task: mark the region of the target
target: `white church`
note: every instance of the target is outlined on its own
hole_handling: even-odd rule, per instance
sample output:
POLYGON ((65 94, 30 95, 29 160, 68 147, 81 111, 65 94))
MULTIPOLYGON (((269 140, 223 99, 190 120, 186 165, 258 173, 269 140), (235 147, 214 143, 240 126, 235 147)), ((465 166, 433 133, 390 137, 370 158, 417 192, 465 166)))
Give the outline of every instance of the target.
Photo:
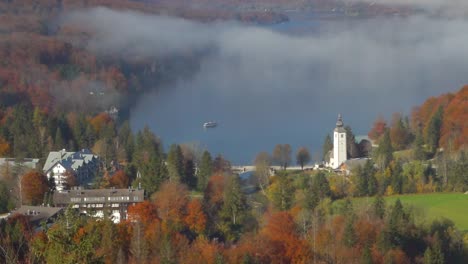
POLYGON ((330 156, 330 160, 328 164, 331 168, 335 169, 339 168, 341 164, 347 160, 347 148, 346 135, 346 131, 343 126, 343 122, 341 114, 339 114, 338 119, 336 123, 336 128, 334 129, 333 138, 333 151, 331 155, 330 156))

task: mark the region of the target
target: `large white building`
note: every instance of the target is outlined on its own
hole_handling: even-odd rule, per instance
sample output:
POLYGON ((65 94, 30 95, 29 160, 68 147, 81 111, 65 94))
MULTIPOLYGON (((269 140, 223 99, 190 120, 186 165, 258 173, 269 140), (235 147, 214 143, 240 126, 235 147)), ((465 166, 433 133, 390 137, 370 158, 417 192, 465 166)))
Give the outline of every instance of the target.
POLYGON ((68 174, 72 174, 76 179, 79 184, 95 176, 99 168, 99 163, 98 156, 94 155, 91 151, 86 149, 76 152, 68 152, 64 149, 59 151, 50 152, 43 168, 44 173, 46 174, 48 179, 53 178, 56 186, 56 191, 65 191, 68 174))
POLYGON ((336 128, 334 129, 333 138, 333 155, 330 159, 330 165, 333 169, 337 169, 343 162, 347 160, 347 152, 346 135, 346 131, 343 127, 343 122, 341 114, 339 114, 338 119, 336 123, 336 128))
POLYGON ((91 216, 100 218, 109 217, 115 224, 127 219, 127 213, 128 207, 144 201, 144 190, 131 188, 125 189, 91 189, 87 190, 80 187, 76 187, 64 192, 55 192, 53 198, 55 206, 62 207, 66 207, 70 206, 77 209, 82 213, 91 216))

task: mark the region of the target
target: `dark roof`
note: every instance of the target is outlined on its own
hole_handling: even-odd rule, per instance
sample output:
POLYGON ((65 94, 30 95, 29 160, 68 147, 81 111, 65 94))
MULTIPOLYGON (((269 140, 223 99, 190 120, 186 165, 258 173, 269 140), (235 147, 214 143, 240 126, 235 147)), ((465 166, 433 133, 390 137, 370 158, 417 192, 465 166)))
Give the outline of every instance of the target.
POLYGON ((126 202, 124 203, 133 202, 142 202, 144 199, 144 189, 135 189, 131 188, 125 189, 86 189, 77 188, 62 192, 54 192, 53 200, 56 205, 60 204, 81 203, 113 203, 126 202), (120 200, 116 199, 111 200, 109 197, 129 197, 129 200, 124 199, 120 200), (74 199, 74 201, 70 200, 73 198, 99 198, 99 200, 79 199, 74 199))
POLYGON ((12 212, 11 215, 18 214, 16 213, 21 214, 26 216, 30 216, 30 221, 33 222, 40 222, 44 220, 46 220, 58 214, 64 208, 56 207, 32 206, 22 205, 18 210, 12 212))
POLYGON ((343 127, 343 122, 341 114, 339 114, 338 117, 336 124, 337 129, 339 127, 343 127))
POLYGON ((77 169, 85 164, 87 164, 95 158, 99 157, 95 155, 89 150, 87 148, 77 152, 66 152, 64 149, 60 151, 54 151, 50 152, 46 161, 43 168, 43 172, 47 172, 51 169, 58 163, 68 170, 72 170, 76 171, 77 169))
POLYGON ((342 133, 346 133, 346 131, 343 127, 343 122, 341 114, 339 114, 338 117, 336 124, 336 128, 334 130, 335 132, 342 133))

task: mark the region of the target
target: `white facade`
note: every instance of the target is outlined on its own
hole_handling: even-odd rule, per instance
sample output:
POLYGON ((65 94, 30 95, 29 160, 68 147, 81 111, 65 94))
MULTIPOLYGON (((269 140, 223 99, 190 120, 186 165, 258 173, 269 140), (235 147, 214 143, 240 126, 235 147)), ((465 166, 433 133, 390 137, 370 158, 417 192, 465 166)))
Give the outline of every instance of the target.
POLYGON ((81 183, 94 177, 99 167, 98 156, 91 153, 91 151, 83 149, 83 150, 76 152, 66 152, 64 149, 60 151, 50 152, 43 169, 44 173, 46 174, 48 179, 53 178, 56 186, 56 191, 64 191, 66 187, 67 176, 67 172, 73 174, 76 178, 77 182, 81 183))
POLYGON ((334 129, 333 144, 333 158, 329 161, 331 161, 331 166, 333 169, 337 169, 343 162, 347 160, 346 138, 346 131, 343 127, 343 124, 341 115, 338 115, 338 120, 336 124, 336 128, 334 129))
POLYGON ((66 169, 59 163, 58 163, 46 174, 48 179, 51 179, 49 178, 53 177, 56 187, 56 190, 61 191, 65 190, 64 189, 64 186, 66 182, 66 173, 65 175, 66 169))

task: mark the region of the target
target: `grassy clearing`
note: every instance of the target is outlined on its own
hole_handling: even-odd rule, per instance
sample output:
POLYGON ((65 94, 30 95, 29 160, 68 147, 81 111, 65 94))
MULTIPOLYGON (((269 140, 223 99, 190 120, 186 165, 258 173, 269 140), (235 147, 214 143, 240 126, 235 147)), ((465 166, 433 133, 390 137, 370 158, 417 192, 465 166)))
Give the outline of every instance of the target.
MULTIPOLYGON (((400 195, 385 197, 387 206, 393 205, 398 198, 403 203, 405 207, 410 206, 417 222, 422 223, 428 223, 436 219, 445 218, 452 220, 459 229, 464 231, 468 231, 468 195, 461 193, 435 193, 431 194, 422 194, 400 195)), ((374 198, 357 198, 353 200, 356 209, 364 207, 366 205, 372 205, 374 198)))

